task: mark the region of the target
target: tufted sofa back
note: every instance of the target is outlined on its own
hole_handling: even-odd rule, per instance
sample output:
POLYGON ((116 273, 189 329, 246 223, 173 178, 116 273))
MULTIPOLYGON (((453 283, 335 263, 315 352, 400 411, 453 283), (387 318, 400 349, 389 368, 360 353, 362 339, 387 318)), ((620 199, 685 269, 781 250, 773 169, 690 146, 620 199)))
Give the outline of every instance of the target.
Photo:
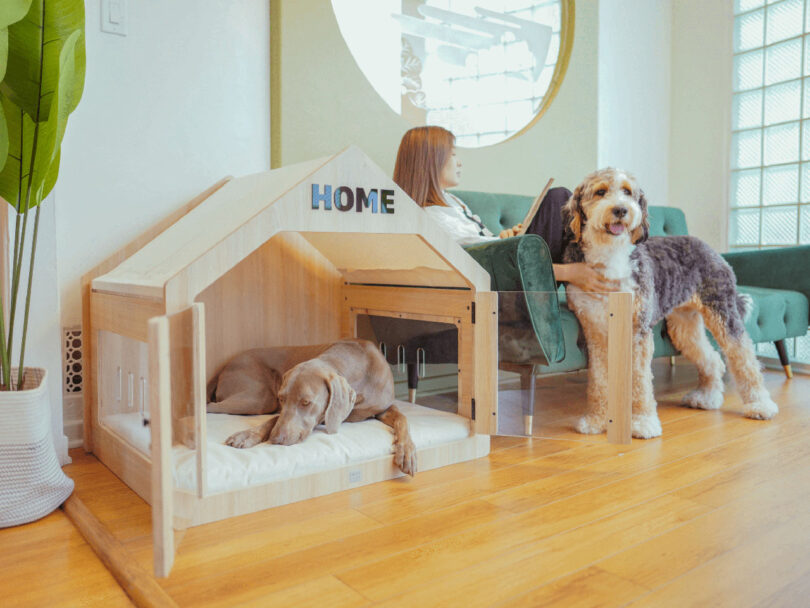
MULTIPOLYGON (((484 224, 496 235, 503 229, 512 227, 523 220, 534 199, 533 196, 481 192, 477 191, 455 190, 452 192, 466 203, 475 214, 479 215, 484 224)), ((683 235, 688 234, 685 216, 682 210, 675 207, 655 206, 649 206, 650 236, 660 236, 683 235)))

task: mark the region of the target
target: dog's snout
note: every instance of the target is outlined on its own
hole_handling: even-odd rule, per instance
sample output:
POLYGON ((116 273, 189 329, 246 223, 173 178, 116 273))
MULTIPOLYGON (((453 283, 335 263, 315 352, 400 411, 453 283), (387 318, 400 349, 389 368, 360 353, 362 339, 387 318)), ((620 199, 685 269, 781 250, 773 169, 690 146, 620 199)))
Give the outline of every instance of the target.
POLYGON ((613 215, 620 219, 625 217, 627 215, 628 211, 627 207, 623 206, 615 206, 612 210, 613 215))

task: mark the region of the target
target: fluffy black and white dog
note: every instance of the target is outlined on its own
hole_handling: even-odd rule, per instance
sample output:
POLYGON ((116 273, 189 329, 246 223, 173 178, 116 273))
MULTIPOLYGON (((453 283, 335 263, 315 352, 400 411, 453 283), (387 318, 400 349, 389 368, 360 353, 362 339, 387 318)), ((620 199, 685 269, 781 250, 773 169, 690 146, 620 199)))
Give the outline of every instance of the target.
MULTIPOLYGON (((770 419, 779 411, 765 388, 752 343, 744 328, 744 321, 751 303, 749 298, 737 292, 735 275, 727 263, 703 241, 691 236, 648 237, 647 202, 635 179, 625 172, 610 168, 590 173, 575 190, 563 211, 573 238, 563 257, 566 262, 585 262, 607 278, 620 281, 620 290, 634 293, 633 318, 632 431, 633 437, 650 438, 662 434, 652 384, 653 326, 665 317, 672 344, 699 367, 699 387, 685 396, 683 405, 703 409, 718 409, 723 403, 723 360, 711 345, 705 333, 706 326, 723 350, 743 401, 745 416, 757 419, 770 419)), ((582 433, 600 433, 606 429, 607 387, 607 295, 585 292, 570 284, 567 288, 568 301, 584 331, 589 353, 588 412, 578 421, 577 430, 582 433)))

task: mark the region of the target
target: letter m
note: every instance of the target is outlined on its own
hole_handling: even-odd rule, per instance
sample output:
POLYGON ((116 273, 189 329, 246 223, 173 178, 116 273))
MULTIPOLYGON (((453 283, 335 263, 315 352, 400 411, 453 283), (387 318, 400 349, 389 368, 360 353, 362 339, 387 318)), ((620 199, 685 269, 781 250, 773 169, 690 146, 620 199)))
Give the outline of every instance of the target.
POLYGON ((371 213, 378 213, 378 193, 376 189, 371 189, 367 196, 364 189, 358 187, 356 190, 356 211, 361 212, 364 206, 367 208, 371 207, 371 213))

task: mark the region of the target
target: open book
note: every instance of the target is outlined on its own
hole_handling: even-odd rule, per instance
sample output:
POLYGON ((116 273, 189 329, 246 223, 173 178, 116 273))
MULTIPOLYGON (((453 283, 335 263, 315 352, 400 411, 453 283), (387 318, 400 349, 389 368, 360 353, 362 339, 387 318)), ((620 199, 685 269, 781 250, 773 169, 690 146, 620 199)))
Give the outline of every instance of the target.
POLYGON ((543 200, 550 189, 554 179, 550 178, 543 189, 533 202, 527 214, 522 222, 522 229, 514 235, 517 236, 525 234, 527 230, 538 211, 543 200))

